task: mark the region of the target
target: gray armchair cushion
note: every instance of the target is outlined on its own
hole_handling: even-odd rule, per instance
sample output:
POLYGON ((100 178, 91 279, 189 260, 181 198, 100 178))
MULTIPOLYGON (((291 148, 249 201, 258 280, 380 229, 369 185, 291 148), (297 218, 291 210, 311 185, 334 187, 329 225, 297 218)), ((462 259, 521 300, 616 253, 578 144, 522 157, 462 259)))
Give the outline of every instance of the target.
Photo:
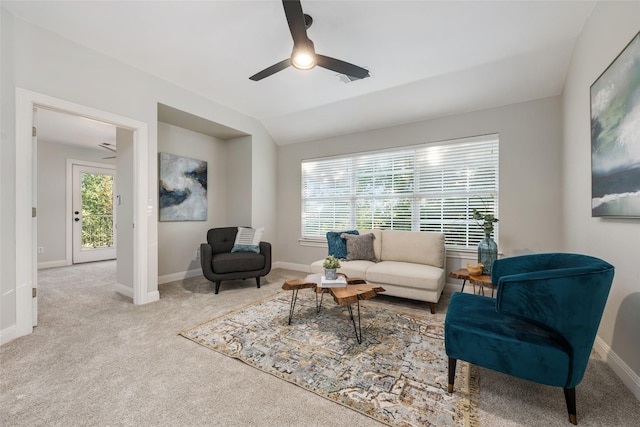
POLYGON ((212 247, 212 252, 214 255, 219 253, 230 252, 234 245, 235 239, 237 232, 237 227, 223 227, 221 228, 214 228, 209 230, 207 234, 207 240, 208 244, 212 247))
POLYGON ((260 270, 264 268, 265 264, 265 256, 261 254, 250 252, 231 252, 227 253, 220 253, 213 256, 212 263, 212 268, 215 273, 220 274, 236 272, 260 270))

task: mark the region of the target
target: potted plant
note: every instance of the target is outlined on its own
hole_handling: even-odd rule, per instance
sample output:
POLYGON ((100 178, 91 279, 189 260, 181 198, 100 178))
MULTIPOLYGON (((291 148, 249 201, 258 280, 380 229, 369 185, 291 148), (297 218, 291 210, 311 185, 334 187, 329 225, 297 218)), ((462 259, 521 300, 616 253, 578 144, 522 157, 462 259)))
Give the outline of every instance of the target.
POLYGON ((323 263, 323 267, 325 270, 325 277, 329 280, 335 280, 337 276, 336 275, 336 270, 341 267, 340 260, 333 255, 329 255, 323 263))

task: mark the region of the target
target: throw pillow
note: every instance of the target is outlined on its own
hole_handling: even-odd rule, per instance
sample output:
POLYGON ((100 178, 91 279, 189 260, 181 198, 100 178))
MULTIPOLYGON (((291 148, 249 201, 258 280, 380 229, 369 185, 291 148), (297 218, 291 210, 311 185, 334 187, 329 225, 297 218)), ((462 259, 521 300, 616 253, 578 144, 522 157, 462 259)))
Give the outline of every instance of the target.
POLYGON ((339 259, 345 259, 347 255, 347 251, 346 240, 340 236, 343 234, 348 234, 357 235, 360 233, 356 230, 348 230, 350 231, 334 232, 328 232, 326 233, 328 248, 328 256, 332 255, 339 259))
POLYGON ((251 228, 242 227, 238 227, 238 231, 236 237, 233 248, 232 248, 231 252, 253 252, 258 253, 260 252, 259 245, 263 234, 264 228, 255 229, 251 228))
POLYGON ((346 261, 357 260, 365 260, 377 262, 375 255, 373 243, 375 236, 370 233, 356 236, 344 233, 341 236, 346 239, 347 249, 347 254, 346 261))

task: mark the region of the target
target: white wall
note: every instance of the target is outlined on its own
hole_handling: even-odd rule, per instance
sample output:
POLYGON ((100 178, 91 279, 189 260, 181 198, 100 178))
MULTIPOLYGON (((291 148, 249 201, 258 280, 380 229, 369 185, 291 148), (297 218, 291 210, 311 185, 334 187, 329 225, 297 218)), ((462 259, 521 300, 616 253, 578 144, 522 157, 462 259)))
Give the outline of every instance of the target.
POLYGON ((278 246, 279 242, 279 236, 276 232, 276 226, 280 212, 280 208, 277 203, 278 173, 279 168, 278 161, 279 146, 274 145, 260 144, 256 144, 255 139, 255 133, 252 137, 252 165, 251 169, 252 173, 251 180, 252 195, 251 208, 251 225, 254 227, 265 227, 263 240, 269 242, 274 246, 278 246), (272 189, 276 189, 275 193, 272 189))
POLYGON ((0 255, 0 335, 12 336, 15 330, 16 308, 16 276, 15 263, 16 259, 15 246, 16 235, 15 230, 15 198, 15 115, 10 113, 15 110, 15 94, 13 85, 15 74, 13 63, 13 21, 10 15, 0 6, 0 47, 1 51, 0 72, 0 104, 1 108, 0 129, 0 255))
POLYGON ((185 277, 189 271, 200 271, 200 259, 196 255, 201 243, 206 241, 206 233, 211 228, 226 225, 227 162, 227 142, 216 138, 162 122, 158 122, 158 151, 171 154, 207 161, 207 198, 208 212, 206 221, 158 222, 158 266, 159 282, 163 283, 185 277))
POLYGON ((602 258, 616 267, 615 278, 601 324, 596 347, 605 355, 610 365, 640 399, 640 336, 638 329, 640 322, 640 277, 637 270, 640 253, 640 219, 611 219, 591 217, 590 86, 640 30, 640 2, 599 2, 577 42, 566 81, 563 95, 564 139, 563 183, 564 187, 564 237, 568 251, 588 254, 602 258))
MULTIPOLYGON (((226 196, 227 216, 224 226, 253 226, 257 228, 263 225, 252 223, 252 212, 253 202, 251 193, 248 189, 252 188, 253 162, 251 137, 242 137, 231 140, 227 143, 226 182, 227 191, 226 196)), ((258 194, 261 191, 256 189, 258 194)))
MULTIPOLYGON (((252 172, 253 179, 260 175, 266 184, 260 187, 260 195, 255 187, 251 189, 252 200, 276 199, 275 173, 275 143, 258 121, 207 99, 114 60, 12 16, 6 9, 2 9, 1 41, 2 45, 2 74, 0 78, 2 89, 2 185, 0 197, 2 218, 0 242, 2 246, 2 282, 0 286, 0 335, 14 328, 16 320, 15 303, 16 272, 15 249, 15 228, 16 222, 15 203, 5 201, 15 201, 15 185, 24 171, 16 171, 14 163, 16 157, 15 136, 15 91, 16 87, 130 118, 148 124, 149 149, 147 203, 149 267, 148 293, 157 293, 157 255, 158 249, 157 216, 157 104, 161 103, 248 134, 252 136, 252 156, 262 156, 252 172)), ((263 203, 252 211, 252 221, 266 225, 265 238, 275 241, 275 203, 263 203)))
MULTIPOLYGON (((278 165, 279 244, 276 250, 276 259, 306 265, 327 255, 326 248, 302 246, 298 242, 301 230, 301 187, 300 162, 304 159, 425 143, 485 134, 498 133, 500 138, 499 173, 499 251, 505 256, 537 252, 556 251, 562 249, 561 120, 561 101, 559 96, 510 106, 437 119, 312 142, 283 146, 279 148, 278 165)), ((467 259, 457 258, 453 251, 448 251, 447 269, 451 270, 466 265, 467 259)), ((472 252, 465 255, 472 260, 478 255, 472 252)))
POLYGON ((71 145, 48 142, 44 140, 38 140, 38 163, 37 182, 38 196, 38 246, 44 248, 44 253, 38 253, 38 264, 40 268, 54 266, 65 265, 66 259, 66 221, 67 217, 66 196, 66 177, 67 159, 83 160, 96 163, 115 164, 113 159, 104 159, 106 151, 71 145))

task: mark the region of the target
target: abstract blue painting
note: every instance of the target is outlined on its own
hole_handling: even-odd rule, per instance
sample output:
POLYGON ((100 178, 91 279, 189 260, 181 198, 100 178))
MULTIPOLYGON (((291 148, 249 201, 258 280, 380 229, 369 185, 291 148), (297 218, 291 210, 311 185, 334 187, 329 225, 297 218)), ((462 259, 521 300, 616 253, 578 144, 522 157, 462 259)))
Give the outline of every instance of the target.
POLYGON ((612 216, 617 217, 640 217, 640 33, 638 33, 591 87, 591 147, 592 169, 592 217, 612 216))
POLYGON ((166 153, 159 153, 159 221, 205 221, 207 217, 207 162, 166 153))

